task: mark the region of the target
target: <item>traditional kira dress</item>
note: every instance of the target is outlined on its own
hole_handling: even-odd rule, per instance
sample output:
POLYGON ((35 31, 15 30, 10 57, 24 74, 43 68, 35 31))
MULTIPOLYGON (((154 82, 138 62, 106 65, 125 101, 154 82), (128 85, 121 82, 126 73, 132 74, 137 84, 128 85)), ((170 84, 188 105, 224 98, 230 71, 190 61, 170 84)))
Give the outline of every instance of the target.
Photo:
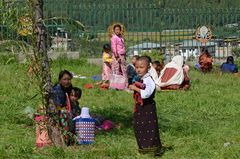
POLYGON ((109 53, 103 52, 103 64, 102 79, 104 81, 108 81, 110 80, 111 70, 112 57, 111 56, 109 53))
POLYGON ((157 114, 156 107, 154 99, 155 93, 155 84, 149 73, 147 73, 142 77, 140 82, 135 82, 134 85, 141 89, 141 93, 135 92, 134 93, 134 99, 135 103, 134 110, 134 127, 135 135, 139 148, 139 152, 141 153, 154 152, 156 156, 160 153, 162 146, 160 139, 158 124, 157 114))
POLYGON ((117 75, 120 80, 116 79, 110 79, 110 87, 114 89, 124 90, 127 86, 128 84, 127 79, 126 64, 126 60, 125 45, 123 37, 120 35, 118 36, 114 34, 113 35, 111 38, 112 59, 112 74, 117 75), (117 56, 120 60, 120 63, 117 59, 117 56))

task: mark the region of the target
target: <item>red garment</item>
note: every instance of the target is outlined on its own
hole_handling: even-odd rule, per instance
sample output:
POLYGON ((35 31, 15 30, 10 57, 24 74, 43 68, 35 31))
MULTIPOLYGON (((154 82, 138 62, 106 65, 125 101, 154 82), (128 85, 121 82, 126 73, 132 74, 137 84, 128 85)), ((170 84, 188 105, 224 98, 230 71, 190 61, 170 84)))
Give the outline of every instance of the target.
MULTIPOLYGON (((137 110, 136 106, 137 108, 137 105, 141 105, 142 107, 143 103, 143 99, 141 98, 141 94, 137 92, 134 92, 133 96, 134 98, 134 112, 138 111, 137 110)), ((134 84, 137 88, 144 89, 145 89, 145 84, 144 84, 140 82, 135 82, 134 84)))
POLYGON ((94 87, 94 85, 92 84, 85 84, 84 87, 86 89, 90 89, 94 87))
MULTIPOLYGON (((191 85, 190 84, 190 79, 187 74, 185 70, 183 70, 184 75, 184 79, 181 85, 179 85, 175 84, 164 87, 161 87, 161 90, 177 90, 182 89, 180 90, 185 90, 189 89, 191 85)), ((167 76, 166 74, 167 77, 165 78, 168 80, 167 78, 168 76, 169 80, 173 75, 172 76, 170 75, 167 76)), ((168 73, 172 72, 174 71, 171 71, 168 73)))
POLYGON ((210 72, 212 69, 212 64, 213 60, 210 54, 208 53, 204 53, 200 55, 199 59, 200 69, 204 72, 210 72))
POLYGON ((177 69, 173 68, 166 68, 166 70, 165 70, 163 75, 161 79, 161 82, 166 82, 173 77, 173 76, 177 71, 177 69))

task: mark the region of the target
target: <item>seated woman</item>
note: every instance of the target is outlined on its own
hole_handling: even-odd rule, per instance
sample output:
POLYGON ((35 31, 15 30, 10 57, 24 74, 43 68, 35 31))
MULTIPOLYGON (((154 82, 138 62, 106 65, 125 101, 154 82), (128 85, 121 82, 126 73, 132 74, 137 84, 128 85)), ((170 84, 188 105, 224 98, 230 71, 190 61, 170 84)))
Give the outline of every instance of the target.
POLYGON ((234 64, 234 60, 233 56, 228 56, 227 59, 226 63, 223 63, 220 68, 221 68, 221 71, 225 73, 238 73, 238 69, 237 65, 234 64))
POLYGON ((177 90, 179 89, 186 90, 190 88, 190 80, 188 74, 189 67, 184 67, 183 62, 183 57, 179 55, 178 55, 174 57, 173 57, 172 61, 165 66, 161 72, 158 85, 161 89, 162 90, 177 90))
POLYGON ((65 110, 67 105, 67 95, 70 96, 72 89, 71 79, 74 77, 72 75, 69 71, 65 70, 64 70, 59 73, 58 82, 54 87, 53 85, 52 91, 52 95, 53 101, 58 111, 59 110, 65 110))
POLYGON ((200 70, 205 73, 210 72, 212 69, 212 65, 213 61, 212 57, 208 51, 209 50, 204 50, 200 56, 199 58, 199 62, 198 62, 200 66, 200 70))
POLYGON ((58 82, 52 89, 51 99, 52 97, 52 99, 59 116, 59 122, 62 129, 62 133, 64 136, 64 140, 67 145, 69 145, 71 141, 71 137, 70 133, 65 133, 67 132, 71 132, 71 117, 68 112, 67 110, 70 105, 69 99, 67 98, 71 95, 72 89, 72 85, 71 83, 72 75, 69 71, 65 70, 64 70, 59 73, 58 82))

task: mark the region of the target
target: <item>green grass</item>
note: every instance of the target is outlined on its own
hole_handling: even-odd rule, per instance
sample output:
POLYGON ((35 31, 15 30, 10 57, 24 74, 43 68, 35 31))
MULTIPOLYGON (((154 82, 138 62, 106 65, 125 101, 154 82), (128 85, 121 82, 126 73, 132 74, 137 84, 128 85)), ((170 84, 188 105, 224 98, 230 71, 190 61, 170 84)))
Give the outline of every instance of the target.
MULTIPOLYGON (((115 122, 124 124, 121 129, 112 131, 107 133, 98 133, 96 136, 96 143, 89 146, 72 146, 65 148, 50 147, 42 149, 35 149, 35 131, 34 122, 26 117, 23 112, 23 108, 30 106, 35 109, 40 101, 40 96, 32 97, 38 93, 37 89, 27 77, 26 72, 27 66, 23 64, 18 64, 12 60, 6 64, 7 58, 0 58, 0 103, 1 107, 0 116, 0 158, 6 159, 19 158, 53 158, 77 158, 116 159, 151 158, 151 156, 138 154, 137 150, 137 146, 134 135, 132 125, 133 99, 131 94, 125 92, 109 90, 107 91, 101 91, 97 88, 87 90, 83 88, 83 95, 80 101, 80 106, 88 106, 92 112, 98 113, 103 115, 115 122)), ((172 146, 173 150, 168 151, 161 157, 164 159, 205 159, 209 158, 224 159, 236 159, 240 158, 240 125, 239 92, 240 78, 229 75, 222 75, 215 73, 204 75, 192 69, 190 74, 192 82, 192 86, 190 90, 186 92, 179 91, 173 92, 158 92, 155 99, 157 103, 159 124, 161 132, 161 139, 164 146, 172 146), (230 142, 229 147, 224 147, 225 142, 230 142)), ((76 60, 65 60, 61 59, 52 63, 53 80, 55 83, 59 71, 62 69, 67 69, 76 73, 90 77, 101 73, 101 68, 97 66, 87 64, 86 59, 76 60)), ((86 79, 73 79, 73 85, 82 88, 84 84, 95 82, 90 78, 86 79)))

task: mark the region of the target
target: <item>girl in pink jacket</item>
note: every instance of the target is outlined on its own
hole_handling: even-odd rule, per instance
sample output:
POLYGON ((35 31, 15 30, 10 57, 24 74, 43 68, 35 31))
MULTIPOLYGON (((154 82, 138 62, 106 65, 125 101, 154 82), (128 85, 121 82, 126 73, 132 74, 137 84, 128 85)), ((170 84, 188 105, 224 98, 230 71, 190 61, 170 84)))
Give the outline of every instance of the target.
POLYGON ((114 89, 118 89, 122 90, 126 88, 127 84, 126 64, 126 60, 125 47, 124 40, 121 34, 123 28, 119 24, 115 24, 113 27, 113 34, 111 38, 112 60, 113 58, 112 65, 112 71, 113 77, 111 81, 110 79, 110 87, 114 89))

